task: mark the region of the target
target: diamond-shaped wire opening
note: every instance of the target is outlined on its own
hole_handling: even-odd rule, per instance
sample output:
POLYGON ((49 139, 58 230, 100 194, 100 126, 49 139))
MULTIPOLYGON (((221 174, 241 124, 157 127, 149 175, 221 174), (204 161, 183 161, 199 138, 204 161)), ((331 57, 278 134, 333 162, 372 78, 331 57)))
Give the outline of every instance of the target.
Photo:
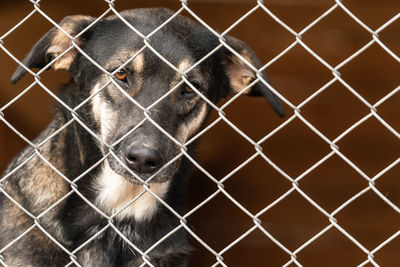
POLYGON ((28 1, 22 1, 18 2, 18 4, 16 7, 16 3, 12 3, 5 1, 3 2, 2 3, 2 8, 0 11, 0 15, 2 19, 2 22, 0 26, 0 31, 2 35, 4 34, 14 27, 24 19, 27 15, 31 13, 33 9, 32 4, 28 1))
MULTIPOLYGON (((47 30, 51 28, 52 24, 45 18, 38 13, 37 10, 33 10, 19 23, 14 26, 11 30, 5 33, 0 37, 3 43, 0 43, 0 48, 10 59, 17 63, 22 62, 23 58, 27 53, 27 47, 22 44, 19 40, 23 39, 25 32, 35 32, 35 35, 33 36, 34 40, 38 40, 45 34, 47 30), (47 29, 44 31, 38 32, 33 30, 34 25, 40 25, 38 24, 45 25, 44 29, 47 29)), ((34 72, 31 70, 26 69, 29 73, 28 77, 33 76, 34 72)))
POLYGON ((198 162, 207 169, 213 169, 212 175, 219 180, 223 178, 256 153, 253 145, 251 144, 223 121, 212 127, 209 131, 202 135, 200 143, 208 145, 198 147, 198 162), (219 163, 214 160, 214 157, 224 159, 225 163, 221 168, 217 168, 219 163), (233 143, 236 145, 230 147, 229 153, 227 155, 225 147, 233 143), (216 138, 216 136, 224 136, 223 139, 216 138))
MULTIPOLYGON (((277 116, 275 112, 273 112, 268 103, 263 97, 250 97, 242 95, 224 109, 225 117, 236 126, 248 135, 252 140, 257 141, 264 137, 264 136, 277 128, 283 121, 283 119, 277 116), (244 109, 247 112, 243 112, 244 109)), ((221 101, 222 103, 218 106, 224 105, 225 101, 221 101)), ((212 120, 214 117, 212 113, 212 120)))
POLYGON ((370 112, 368 108, 339 82, 335 82, 327 88, 304 106, 301 113, 311 124, 318 125, 318 130, 322 132, 326 136, 332 140, 337 137, 370 112), (340 99, 340 101, 336 102, 331 101, 334 97, 340 99))
MULTIPOLYGON (((19 58, 23 56, 27 51, 28 47, 22 43, 17 41, 24 37, 24 33, 27 31, 30 32, 35 29, 35 25, 41 24, 45 27, 39 32, 38 30, 32 37, 33 39, 37 39, 41 37, 50 26, 51 24, 33 8, 31 4, 28 4, 24 13, 24 7, 19 6, 21 9, 19 14, 10 21, 10 19, 4 19, 4 23, 2 23, 0 39, 4 42, 3 46, 4 45, 10 53, 19 58), (13 45, 9 47, 7 45, 8 42, 12 43, 13 45)), ((2 14, 2 17, 7 18, 7 14, 2 14)), ((21 4, 26 4, 26 2, 21 4)), ((14 12, 14 16, 16 15, 14 12)))
MULTIPOLYGON (((262 221, 262 226, 272 235, 291 251, 293 251, 299 247, 326 227, 328 223, 328 219, 306 200, 303 196, 296 192, 293 192, 258 218, 262 221)), ((301 187, 301 181, 300 183, 300 189, 301 187)))
POLYGON ((317 266, 322 264, 325 266, 333 267, 338 266, 356 266, 362 262, 367 257, 357 246, 344 236, 341 232, 334 228, 331 228, 317 239, 303 249, 298 255, 299 261, 306 266, 317 266), (329 258, 329 262, 325 260, 329 258))
POLYGON ((374 118, 370 118, 361 125, 356 128, 337 143, 341 152, 364 172, 369 175, 375 175, 385 168, 399 157, 400 143, 397 137, 395 136, 378 121, 374 118))
POLYGON ((374 44, 360 54, 347 64, 340 69, 340 73, 342 74, 342 78, 360 94, 364 98, 371 103, 374 103, 378 101, 398 86, 400 81, 399 77, 395 73, 400 72, 400 66, 398 62, 389 55, 377 44, 374 44), (389 69, 393 71, 386 71, 389 69))
POLYGON ((344 229, 364 246, 368 249, 372 250, 391 236, 397 232, 400 228, 400 215, 394 210, 371 190, 355 200, 342 210, 335 216, 338 220, 338 222, 344 229), (378 218, 374 220, 371 220, 372 217, 378 218), (388 220, 392 223, 387 224, 388 220))
POLYGON ((35 85, 20 96, 15 97, 5 105, 1 107, 3 110, 4 118, 8 121, 23 135, 30 140, 33 140, 47 125, 52 115, 54 115, 54 103, 52 97, 42 90, 39 85, 35 85), (26 119, 26 116, 21 117, 21 113, 29 113, 29 120, 26 119), (40 107, 36 103, 41 103, 40 107))
POLYGON ((298 119, 295 119, 273 136, 262 144, 264 154, 269 157, 272 161, 293 178, 299 175, 312 166, 331 151, 329 145, 322 140, 318 135, 314 133, 298 119))
MULTIPOLYGON (((313 57, 299 45, 295 45, 292 49, 288 51, 280 58, 269 67, 267 69, 267 73, 278 91, 289 98, 287 99, 297 106, 332 79, 332 73, 327 69, 321 66, 321 63, 313 57)), ((287 111, 288 115, 290 114, 290 110, 287 111)))
POLYGON ((354 53, 371 40, 370 34, 357 23, 353 20, 341 9, 337 8, 328 15, 312 28, 305 33, 302 40, 314 51, 326 61, 333 66, 341 62, 354 53), (337 27, 335 21, 341 21, 340 27, 337 27))
POLYGON ((293 185, 283 177, 269 164, 260 156, 255 158, 231 177, 224 182, 225 189, 238 201, 250 211, 254 214, 265 208, 266 205, 271 203, 289 190, 293 185))
POLYGON ((189 223, 193 225, 193 231, 203 239, 210 246, 217 251, 221 251, 228 245, 254 225, 253 220, 237 207, 221 193, 220 193, 199 209, 189 217, 189 223), (230 210, 221 214, 221 209, 230 210), (229 229, 225 226, 229 224, 229 229), (209 212, 211 208, 212 212, 209 212))
POLYGON ((301 180, 301 187, 305 193, 313 199, 317 203, 328 212, 332 212, 343 203, 366 187, 368 184, 363 177, 362 177, 352 168, 337 155, 333 155, 301 180))
MULTIPOLYGON (((250 47, 255 49, 254 51, 260 59, 263 64, 267 63, 282 52, 282 48, 289 47, 293 42, 293 35, 288 32, 282 31, 282 26, 269 16, 267 16, 261 7, 255 9, 253 5, 248 5, 243 11, 237 14, 234 12, 227 14, 234 19, 234 23, 239 18, 244 18, 232 28, 230 27, 233 23, 231 23, 225 27, 218 26, 217 29, 229 29, 228 35, 233 36, 242 40, 246 40, 246 44, 250 47), (267 38, 262 38, 256 39, 252 38, 255 31, 261 36, 265 36, 267 38), (250 28, 254 29, 251 31, 247 30, 250 28)), ((269 73, 267 69, 267 74, 269 73)))

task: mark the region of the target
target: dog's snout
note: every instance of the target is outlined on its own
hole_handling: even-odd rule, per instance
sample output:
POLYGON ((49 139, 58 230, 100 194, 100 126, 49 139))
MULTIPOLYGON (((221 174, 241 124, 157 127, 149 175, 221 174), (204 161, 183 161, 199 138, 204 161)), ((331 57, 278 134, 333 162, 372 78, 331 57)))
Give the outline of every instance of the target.
POLYGON ((130 168, 138 173, 152 173, 159 169, 162 160, 160 154, 157 150, 152 149, 141 146, 136 146, 132 145, 128 150, 125 157, 126 162, 129 168, 130 168))

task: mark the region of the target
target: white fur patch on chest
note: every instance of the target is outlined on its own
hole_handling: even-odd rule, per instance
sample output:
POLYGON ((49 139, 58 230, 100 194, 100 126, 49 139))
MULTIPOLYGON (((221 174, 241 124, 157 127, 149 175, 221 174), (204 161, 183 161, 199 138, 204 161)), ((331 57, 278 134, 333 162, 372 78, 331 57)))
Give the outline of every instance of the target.
MULTIPOLYGON (((102 210, 110 214, 113 214, 121 210, 132 200, 138 198, 116 216, 118 219, 134 217, 138 221, 139 221, 151 218, 157 210, 159 202, 153 195, 145 190, 142 186, 129 183, 127 180, 113 171, 106 161, 105 165, 95 181, 95 189, 98 190, 98 196, 96 200, 97 206, 102 210)), ((164 198, 169 186, 169 182, 163 183, 155 183, 150 185, 150 190, 160 198, 164 198)))

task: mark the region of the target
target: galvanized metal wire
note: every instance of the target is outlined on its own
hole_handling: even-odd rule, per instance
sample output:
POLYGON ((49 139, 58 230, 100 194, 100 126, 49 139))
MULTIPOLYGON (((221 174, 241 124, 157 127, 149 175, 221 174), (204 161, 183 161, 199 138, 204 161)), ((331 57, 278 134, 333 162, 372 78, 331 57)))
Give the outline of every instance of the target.
POLYGON ((39 229, 70 257, 70 261, 66 266, 79 265, 75 254, 108 228, 114 230, 132 250, 140 254, 144 262, 142 266, 153 266, 148 255, 155 248, 166 239, 180 229, 184 229, 208 251, 215 256, 215 262, 212 266, 227 266, 223 257, 225 253, 253 232, 258 229, 291 258, 284 266, 294 265, 303 266, 297 258, 299 253, 326 233, 330 229, 335 228, 345 237, 357 246, 365 255, 365 260, 358 265, 363 267, 369 263, 375 266, 381 266, 373 257, 376 253, 400 235, 400 230, 372 249, 368 249, 345 229, 341 225, 336 216, 344 209, 367 192, 373 192, 397 213, 400 213, 400 208, 383 194, 375 185, 376 181, 400 162, 399 157, 373 177, 369 176, 345 155, 341 151, 338 142, 369 119, 373 117, 399 140, 400 135, 379 113, 379 107, 394 95, 400 91, 400 85, 375 103, 370 103, 341 76, 341 69, 368 48, 375 44, 379 46, 396 61, 400 63, 400 58, 379 37, 379 33, 400 18, 400 12, 375 30, 369 27, 346 6, 346 1, 337 0, 322 14, 298 32, 294 30, 272 12, 268 5, 261 0, 254 1, 254 6, 246 14, 239 18, 221 34, 216 31, 203 20, 190 8, 189 1, 180 0, 181 7, 169 19, 148 35, 142 33, 124 19, 114 7, 115 1, 103 1, 108 7, 106 11, 81 32, 74 36, 70 35, 40 8, 40 1, 28 0, 32 5, 32 11, 17 24, 0 37, 0 48, 13 60, 27 71, 35 79, 32 83, 0 109, 0 120, 33 149, 33 153, 13 170, 0 179, 0 191, 22 211, 33 220, 33 224, 24 232, 0 250, 0 263, 6 267, 5 259, 2 253, 33 230, 39 229), (144 181, 126 166, 113 151, 113 147, 147 121, 150 122, 182 149, 180 153, 163 167, 167 167, 181 157, 187 157, 193 165, 214 183, 218 189, 202 202, 181 216, 161 198, 151 190, 149 183, 157 174, 144 181), (216 106, 199 91, 186 79, 185 75, 221 47, 226 47, 257 74, 256 80, 220 107, 216 106), (188 12, 195 20, 219 38, 220 44, 202 59, 191 66, 183 73, 151 45, 150 37, 162 28, 183 11, 188 12), (151 109, 182 84, 186 82, 209 105, 217 112, 218 118, 185 143, 180 143, 151 118, 151 109), (52 64, 70 50, 75 48, 103 72, 109 76, 109 80, 92 95, 76 107, 70 107, 41 82, 41 74, 52 64), (301 47, 322 64, 320 68, 327 68, 331 73, 331 79, 297 106, 286 98, 262 77, 261 72, 266 70, 295 47, 301 47), (166 94, 154 103, 147 107, 142 106, 125 92, 112 78, 117 71, 132 60, 145 48, 149 49, 171 68, 182 75, 182 81, 166 94), (111 73, 106 70, 82 50, 77 44, 76 39, 101 19, 113 13, 133 31, 143 39, 143 47, 119 68, 111 73), (143 184, 143 191, 120 210, 109 216, 103 212, 80 193, 76 183, 83 177, 100 164, 109 156, 113 157, 143 184), (144 119, 119 140, 113 144, 109 144, 99 136, 79 118, 77 111, 111 83, 124 95, 143 111, 144 119), (254 140, 227 118, 224 110, 241 96, 253 83, 262 82, 286 104, 293 112, 284 122, 259 140, 254 140), (292 35, 293 42, 259 69, 255 67, 225 42, 224 36, 257 10, 276 21, 283 29, 292 35), (47 66, 35 73, 26 66, 6 48, 4 39, 36 14, 40 15, 71 39, 72 46, 52 60, 47 66), (296 192, 328 219, 329 223, 325 228, 294 250, 289 249, 263 226, 260 217, 286 198, 296 192), (40 214, 35 216, 5 190, 3 183, 35 156, 38 156, 55 172, 70 185, 70 191, 40 214), (297 118, 330 147, 330 151, 301 174, 296 177, 291 176, 275 163, 271 159, 262 149, 261 145, 288 125, 297 118), (40 143, 34 144, 13 126, 3 112, 32 89, 35 85, 39 85, 46 93, 71 113, 72 119, 40 143), (254 147, 253 154, 221 179, 217 179, 187 153, 186 147, 212 128, 220 121, 224 122, 254 147), (43 145, 73 122, 79 123, 85 130, 102 144, 109 148, 109 152, 93 166, 76 177, 67 177, 54 166, 41 154, 40 149, 43 145), (179 219, 180 224, 145 251, 141 250, 118 230, 113 219, 147 191, 179 219), (358 50, 336 65, 331 65, 302 40, 302 36, 335 10, 342 10, 355 22, 370 34, 370 41, 358 50), (69 251, 41 225, 40 219, 73 193, 77 194, 91 207, 109 222, 106 226, 73 251, 69 251), (301 180, 319 166, 335 155, 338 156, 368 182, 367 186, 344 202, 332 212, 327 211, 299 187, 301 180), (254 225, 220 251, 215 250, 187 225, 187 218, 221 193, 249 217, 254 225), (369 109, 370 112, 333 139, 327 137, 313 124, 301 114, 302 108, 316 98, 335 82, 339 82, 369 109), (247 209, 224 188, 224 184, 236 173, 252 161, 255 157, 260 157, 292 184, 291 188, 258 212, 253 214, 247 209))

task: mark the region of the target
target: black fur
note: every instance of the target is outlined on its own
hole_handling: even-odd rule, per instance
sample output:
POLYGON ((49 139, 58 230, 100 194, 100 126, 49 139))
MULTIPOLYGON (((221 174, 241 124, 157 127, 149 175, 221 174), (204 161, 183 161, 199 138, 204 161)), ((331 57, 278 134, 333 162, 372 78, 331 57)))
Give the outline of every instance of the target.
MULTIPOLYGON (((70 185, 49 168, 34 152, 34 148, 28 147, 14 159, 5 172, 4 189, 21 205, 36 216, 48 208, 71 190, 70 185), (30 160, 21 168, 13 172, 17 166, 32 156, 30 160)), ((108 146, 101 143, 76 120, 64 130, 40 147, 41 154, 68 179, 73 180, 100 161, 109 150, 108 146)), ((75 192, 38 220, 42 227, 69 251, 73 251, 108 225, 108 221, 90 206, 75 192)), ((212 33, 185 17, 178 16, 150 38, 150 44, 176 67, 182 60, 189 59, 195 63, 220 44, 219 40, 212 33)), ((111 72, 120 66, 118 57, 127 53, 131 55, 143 46, 143 40, 129 29, 124 23, 114 16, 100 21, 75 39, 80 47, 92 59, 111 72)), ((177 74, 150 50, 143 51, 144 69, 138 73, 127 67, 127 82, 116 81, 123 90, 146 108, 168 92, 177 74)), ((75 253, 77 260, 87 266, 139 266, 142 262, 142 256, 126 242, 109 226, 105 231, 75 253)), ((38 229, 34 229, 2 253, 10 266, 63 266, 72 259, 38 229)), ((205 102, 195 94, 186 95, 184 84, 151 109, 151 118, 173 137, 179 139, 181 128, 203 114, 201 109, 205 102)), ((155 213, 147 219, 139 221, 133 217, 123 218, 116 217, 111 221, 122 234, 141 250, 145 251, 174 229, 180 225, 179 219, 163 205, 159 204, 155 213)), ((227 74, 228 65, 237 64, 228 48, 221 48, 193 71, 187 74, 187 78, 200 86, 199 91, 214 103, 233 92, 231 76, 227 74)), ((76 107, 91 95, 93 87, 102 80, 107 80, 107 76, 83 55, 77 53, 68 69, 71 73, 71 82, 60 89, 59 98, 71 108, 76 107)), ((104 141, 109 144, 115 143, 145 117, 143 111, 110 84, 99 95, 101 101, 113 112, 116 124, 109 129, 104 141)), ((127 149, 135 143, 145 143, 157 150, 164 164, 180 153, 181 148, 148 121, 110 149, 123 161, 127 149)), ((191 162, 183 156, 153 178, 150 183, 171 183, 163 200, 179 214, 184 215, 184 186, 191 168, 191 162)), ((186 239, 184 230, 180 229, 157 246, 148 253, 149 260, 156 266, 187 266, 187 255, 191 249, 186 239)), ((11 203, 5 195, 0 194, 0 249, 16 238, 33 224, 33 220, 11 203)), ((139 9, 121 12, 121 16, 146 36, 174 13, 168 9, 139 9)), ((48 52, 58 31, 54 28, 36 44, 23 62, 29 68, 43 68, 56 56, 48 52)), ((89 201, 95 204, 99 193, 93 182, 101 174, 103 162, 76 182, 77 189, 89 201)), ((96 134, 101 136, 102 126, 92 100, 75 111, 77 118, 96 134)), ((74 117, 68 109, 60 105, 52 122, 33 143, 38 144, 74 117)), ((278 98, 262 83, 258 82, 247 95, 264 96, 279 115, 284 116, 283 108, 278 98)), ((89 17, 69 17, 59 24, 66 28, 71 36, 75 36, 94 20, 89 17)), ((226 42, 239 53, 244 55, 257 69, 262 65, 253 52, 242 42, 227 35, 226 42)), ((133 184, 140 185, 140 180, 110 155, 107 159, 112 170, 133 184)), ((10 80, 15 83, 27 72, 20 66, 10 80)), ((212 107, 207 105, 205 115, 195 132, 200 131, 212 107)), ((197 142, 192 142, 187 148, 187 153, 193 158, 197 142)), ((153 173, 135 173, 142 179, 147 180, 153 173)))

